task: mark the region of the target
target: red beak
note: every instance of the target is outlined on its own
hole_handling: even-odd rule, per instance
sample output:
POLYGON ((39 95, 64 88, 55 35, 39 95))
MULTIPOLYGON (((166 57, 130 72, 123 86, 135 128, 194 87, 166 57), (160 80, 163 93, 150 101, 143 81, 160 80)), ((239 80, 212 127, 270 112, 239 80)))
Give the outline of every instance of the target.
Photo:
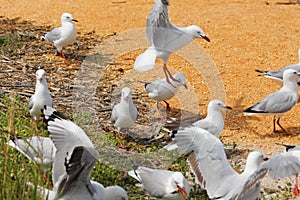
POLYGON ((39 80, 41 84, 43 79, 43 78, 40 78, 39 80))
POLYGON ((177 185, 178 190, 179 192, 182 196, 184 200, 186 200, 187 196, 186 190, 185 189, 180 187, 180 186, 177 185))
POLYGON ((209 42, 210 42, 210 39, 206 36, 202 36, 202 38, 209 42))

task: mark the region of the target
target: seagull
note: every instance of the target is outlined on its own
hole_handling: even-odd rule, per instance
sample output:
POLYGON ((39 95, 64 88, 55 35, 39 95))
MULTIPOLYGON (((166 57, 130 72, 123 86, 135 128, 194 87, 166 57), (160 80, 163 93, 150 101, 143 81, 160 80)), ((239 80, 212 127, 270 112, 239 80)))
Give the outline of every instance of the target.
MULTIPOLYGON (((224 109, 233 109, 229 106, 225 105, 222 101, 218 100, 211 100, 208 105, 207 112, 207 116, 203 119, 201 119, 193 123, 192 126, 197 126, 195 127, 201 128, 209 132, 214 135, 214 136, 219 137, 224 128, 224 119, 223 115, 221 111, 224 109)), ((175 149, 179 148, 178 147, 176 143, 172 141, 171 143, 164 147, 165 148, 169 151, 175 149)), ((188 157, 188 161, 189 159, 191 157, 188 157)))
POLYGON ((297 174, 300 169, 300 151, 292 151, 279 154, 267 160, 267 158, 261 153, 257 151, 250 152, 248 156, 244 172, 239 174, 231 167, 227 159, 222 142, 216 137, 207 131, 197 127, 188 127, 182 130, 179 130, 174 139, 178 146, 180 153, 194 152, 195 156, 193 162, 191 163, 198 179, 202 181, 202 185, 207 192, 210 199, 256 199, 260 192, 260 186, 262 178, 268 173, 271 178, 276 179, 288 177, 297 174))
MULTIPOLYGON (((284 146, 286 148, 286 152, 298 150, 296 151, 300 151, 300 146, 290 145, 283 144, 277 143, 276 144, 284 146)), ((295 179, 296 180, 295 185, 293 189, 293 193, 295 196, 299 196, 300 192, 299 188, 298 187, 299 183, 298 178, 298 174, 297 172, 295 179)))
POLYGON ((45 104, 52 107, 52 98, 50 94, 50 92, 47 85, 46 76, 46 72, 42 69, 40 69, 36 71, 36 82, 35 93, 31 96, 28 107, 30 112, 30 115, 33 116, 35 126, 37 130, 37 127, 36 120, 40 117, 42 113, 41 110, 45 104))
POLYGON ((262 100, 259 102, 244 110, 245 115, 252 115, 256 114, 267 115, 274 115, 273 122, 273 132, 276 133, 280 133, 280 131, 276 130, 275 123, 276 122, 278 126, 283 130, 281 131, 285 131, 285 130, 281 125, 279 122, 280 118, 281 117, 282 117, 284 113, 288 111, 297 103, 298 99, 298 90, 297 79, 300 78, 300 73, 295 70, 291 69, 288 69, 284 71, 283 76, 283 86, 280 90, 270 94, 262 100), (276 120, 277 117, 277 122, 276 120))
POLYGON ((175 172, 167 170, 152 169, 150 168, 139 166, 140 167, 135 167, 136 169, 129 171, 128 174, 135 179, 141 182, 144 189, 153 197, 157 199, 164 200, 172 199, 175 200, 185 200, 188 196, 190 192, 190 185, 181 172, 175 172))
POLYGON ((72 22, 72 21, 79 22, 75 19, 74 19, 70 13, 63 13, 61 16, 61 27, 54 28, 54 29, 49 32, 47 32, 45 36, 42 37, 42 38, 51 42, 57 49, 57 50, 61 55, 65 60, 64 52, 63 51, 63 47, 65 47, 74 43, 76 39, 76 30, 74 25, 72 22))
POLYGON ((150 46, 145 52, 139 55, 136 59, 134 64, 134 68, 139 71, 146 71, 152 69, 154 66, 156 58, 162 58, 164 62, 163 69, 168 84, 173 85, 170 81, 169 78, 174 81, 177 81, 177 79, 173 77, 167 67, 167 62, 171 53, 185 46, 190 43, 196 38, 201 38, 206 40, 210 43, 210 40, 205 34, 203 30, 199 27, 195 25, 188 26, 183 28, 172 25, 169 20, 168 14, 168 10, 169 0, 155 0, 155 4, 150 13, 147 19, 146 26, 146 34, 147 40, 150 46))
POLYGON ((233 109, 229 106, 225 105, 222 101, 218 100, 211 100, 208 105, 207 112, 207 116, 203 119, 197 121, 192 124, 195 126, 206 130, 217 137, 220 135, 224 128, 224 119, 223 115, 221 111, 224 109, 233 109))
POLYGON ((133 126, 137 118, 138 113, 136 107, 133 103, 131 95, 131 89, 127 87, 124 87, 121 91, 121 98, 120 103, 117 104, 113 107, 111 116, 111 120, 114 125, 118 130, 118 137, 120 141, 120 147, 125 148, 121 141, 121 137, 120 133, 121 129, 126 128, 133 126))
POLYGON ((56 149, 52 141, 49 137, 35 136, 24 139, 20 138, 22 137, 16 136, 11 134, 11 140, 9 140, 6 144, 14 148, 24 155, 30 160, 42 166, 45 170, 52 165, 53 162, 55 157, 56 149))
MULTIPOLYGON (((104 195, 97 184, 91 182, 90 177, 91 172, 96 162, 101 157, 94 147, 91 141, 84 131, 78 126, 69 120, 59 112, 49 106, 45 106, 43 110, 43 116, 47 125, 47 129, 54 144, 57 150, 53 164, 52 177, 54 186, 53 190, 55 199, 59 198, 60 199, 97 199, 104 195)), ((121 200, 127 199, 127 195, 119 199, 121 200)))
POLYGON ((145 83, 145 89, 148 94, 149 97, 157 101, 156 105, 159 111, 158 104, 160 101, 164 101, 166 104, 166 111, 168 112, 170 111, 170 107, 168 102, 166 101, 172 98, 177 92, 180 86, 183 85, 187 90, 186 79, 185 75, 179 72, 178 72, 174 74, 174 78, 179 81, 175 81, 171 80, 173 86, 172 86, 169 84, 167 82, 165 78, 159 79, 153 82, 147 83, 145 83))
MULTIPOLYGON (((95 181, 92 181, 91 179, 91 183, 92 187, 96 189, 96 194, 94 199, 105 200, 128 200, 128 196, 126 191, 122 188, 119 186, 110 186, 105 188, 103 185, 95 181)), ((44 200, 54 200, 55 198, 56 193, 53 191, 43 187, 39 186, 37 186, 37 192, 40 198, 41 198, 44 200)), ((34 189, 35 187, 35 185, 31 182, 27 182, 26 185, 34 189)))
MULTIPOLYGON (((283 72, 288 69, 293 69, 299 72, 300 73, 300 48, 298 51, 299 61, 299 63, 294 64, 290 65, 287 66, 281 69, 276 71, 276 70, 265 71, 261 70, 255 70, 255 71, 260 73, 264 75, 267 78, 269 78, 277 81, 282 83, 283 81, 283 72)), ((300 78, 298 78, 297 82, 299 86, 300 84, 300 78)))

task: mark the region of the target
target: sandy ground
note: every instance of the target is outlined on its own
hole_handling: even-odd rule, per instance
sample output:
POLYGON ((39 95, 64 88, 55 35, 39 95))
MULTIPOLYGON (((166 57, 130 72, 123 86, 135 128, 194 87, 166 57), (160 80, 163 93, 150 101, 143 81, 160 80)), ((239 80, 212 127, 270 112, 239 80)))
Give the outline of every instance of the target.
MULTIPOLYGON (((192 24, 200 25, 211 40, 210 44, 203 40, 195 40, 196 44, 201 45, 214 62, 220 72, 226 94, 226 103, 235 109, 231 112, 227 112, 226 126, 222 136, 224 142, 235 142, 240 145, 254 145, 272 150, 274 142, 279 142, 299 144, 298 136, 300 132, 299 113, 299 105, 296 106, 282 118, 281 122, 288 132, 279 137, 272 133, 272 116, 245 117, 239 114, 239 111, 255 103, 268 94, 280 88, 280 85, 272 81, 258 76, 254 69, 278 69, 289 64, 298 63, 298 49, 300 45, 299 36, 300 19, 299 4, 290 4, 286 1, 260 1, 256 0, 250 1, 234 1, 230 0, 210 1, 200 1, 195 0, 185 1, 179 1, 173 0, 169 7, 170 21, 178 26, 186 26, 192 24)), ((9 1, 1 0, 0 9, 3 16, 10 18, 19 17, 23 20, 33 21, 35 25, 50 25, 54 27, 60 25, 60 15, 64 12, 70 12, 79 21, 76 25, 79 35, 93 31, 100 36, 107 36, 128 31, 133 31, 144 27, 146 18, 153 5, 153 0, 139 0, 87 1, 79 0, 71 2, 61 1, 44 1, 28 0, 25 5, 21 0, 9 1)), ((207 84, 187 68, 180 68, 187 76, 189 84, 197 91, 198 102, 200 106, 200 113, 205 114, 208 101, 210 97, 207 93, 207 88, 196 85, 207 84)), ((173 56, 170 60, 170 67, 176 66, 183 61, 173 56)), ((134 59, 137 53, 126 56, 134 59)), ((172 105, 177 107, 176 102, 172 105)))

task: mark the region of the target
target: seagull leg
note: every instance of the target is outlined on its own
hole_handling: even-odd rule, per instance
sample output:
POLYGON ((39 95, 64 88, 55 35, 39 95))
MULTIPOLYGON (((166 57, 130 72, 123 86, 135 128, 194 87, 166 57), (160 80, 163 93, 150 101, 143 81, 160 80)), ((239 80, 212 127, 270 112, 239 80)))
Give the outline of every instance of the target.
POLYGON ((296 180, 295 187, 293 189, 293 193, 296 197, 297 196, 300 194, 300 191, 298 187, 298 173, 296 176, 296 180))
POLYGON ((174 81, 179 82, 178 80, 174 78, 168 69, 166 64, 163 65, 163 69, 166 79, 167 83, 168 83, 175 88, 175 87, 170 81, 170 79, 174 81))
POLYGON ((119 146, 120 148, 124 149, 127 147, 122 143, 122 139, 123 139, 121 136, 120 131, 119 129, 118 132, 119 146))
POLYGON ((64 53, 62 49, 60 53, 61 55, 61 56, 64 60, 65 65, 66 64, 69 64, 68 60, 66 59, 64 53))
POLYGON ((166 112, 169 113, 170 111, 171 110, 168 102, 164 100, 164 101, 166 105, 166 112))
POLYGON ((47 183, 48 183, 50 188, 51 188, 52 190, 53 186, 48 177, 45 171, 44 173, 44 178, 46 182, 47 183))
POLYGON ((286 132, 286 130, 281 126, 280 121, 280 116, 277 120, 277 125, 281 128, 283 132, 286 132))

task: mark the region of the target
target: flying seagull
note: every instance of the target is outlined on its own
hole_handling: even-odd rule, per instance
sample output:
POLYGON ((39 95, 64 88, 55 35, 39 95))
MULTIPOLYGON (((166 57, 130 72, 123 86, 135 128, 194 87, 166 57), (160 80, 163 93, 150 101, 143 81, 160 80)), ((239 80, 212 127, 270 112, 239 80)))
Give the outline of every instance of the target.
POLYGON ((179 148, 180 153, 194 152, 194 160, 190 163, 196 173, 198 180, 201 180, 201 185, 207 192, 210 199, 234 199, 238 200, 247 199, 256 199, 260 193, 261 181, 264 176, 268 173, 271 178, 276 179, 289 177, 298 173, 300 169, 300 151, 292 151, 279 154, 269 159, 259 152, 255 151, 249 153, 244 172, 239 174, 231 167, 227 159, 222 142, 216 137, 207 131, 197 127, 189 127, 182 130, 179 130, 174 139, 179 148))
POLYGON ((203 30, 199 27, 195 25, 191 25, 183 28, 172 25, 169 20, 168 14, 168 10, 169 0, 155 0, 155 4, 150 13, 147 19, 146 26, 146 34, 147 40, 150 46, 145 52, 139 55, 136 59, 134 64, 134 68, 139 71, 146 71, 152 69, 154 66, 156 58, 162 58, 164 62, 163 69, 164 75, 165 73, 167 83, 174 85, 170 82, 169 78, 174 81, 179 81, 173 77, 167 67, 167 62, 171 53, 185 46, 190 43, 196 38, 201 38, 206 40, 210 43, 210 40, 205 34, 203 30))
MULTIPOLYGON (((52 192, 55 199, 98 199, 104 196, 104 194, 100 189, 98 184, 93 183, 90 179, 91 172, 100 156, 94 147, 90 139, 82 129, 51 107, 46 106, 43 110, 44 119, 47 125, 47 129, 54 144, 57 150, 53 165, 52 176, 54 187, 52 192)), ((117 200, 127 200, 127 194, 117 200)))

